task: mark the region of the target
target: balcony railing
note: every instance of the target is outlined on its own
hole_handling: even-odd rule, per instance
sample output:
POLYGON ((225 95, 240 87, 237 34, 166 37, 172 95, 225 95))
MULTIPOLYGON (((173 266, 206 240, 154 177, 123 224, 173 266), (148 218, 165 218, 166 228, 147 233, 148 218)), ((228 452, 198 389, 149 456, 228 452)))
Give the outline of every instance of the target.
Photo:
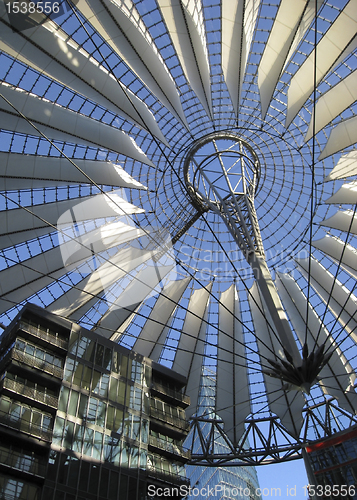
POLYGON ((163 479, 163 480, 177 484, 189 484, 189 480, 187 477, 160 469, 159 469, 152 466, 151 467, 147 467, 146 471, 146 475, 154 477, 156 479, 163 479))
POLYGON ((55 408, 57 408, 58 404, 58 398, 54 396, 35 389, 29 387, 24 384, 11 379, 5 378, 3 381, 3 388, 13 391, 26 397, 30 399, 38 402, 43 403, 48 406, 55 408))
POLYGON ((24 331, 36 336, 37 337, 42 339, 51 344, 66 350, 68 349, 68 341, 53 334, 42 328, 34 326, 20 320, 19 324, 19 328, 24 331))
POLYGON ((28 421, 23 418, 14 419, 14 415, 0 411, 0 423, 8 427, 40 438, 46 441, 51 442, 52 438, 52 431, 37 424, 28 421))
POLYGON ((168 414, 151 407, 150 410, 150 416, 163 422, 163 423, 170 424, 175 427, 181 429, 185 431, 189 430, 190 426, 189 422, 185 419, 177 417, 174 417, 168 414))
POLYGON ((61 379, 63 378, 63 369, 43 360, 39 359, 35 357, 25 353, 19 350, 16 347, 11 350, 11 358, 15 360, 25 364, 31 367, 37 368, 58 378, 61 379))
POLYGON ((30 456, 18 451, 11 449, 0 449, 0 464, 9 467, 13 470, 17 470, 26 473, 36 476, 44 478, 46 476, 47 460, 40 459, 33 456, 30 456))
POLYGON ((178 391, 175 390, 164 386, 156 382, 152 382, 151 389, 161 394, 169 397, 174 400, 181 401, 185 406, 190 404, 190 400, 189 396, 187 396, 178 391))
POLYGON ((149 445, 150 445, 156 448, 174 455, 176 455, 188 460, 192 457, 190 451, 187 451, 183 449, 183 447, 173 443, 164 440, 151 435, 149 437, 149 445))

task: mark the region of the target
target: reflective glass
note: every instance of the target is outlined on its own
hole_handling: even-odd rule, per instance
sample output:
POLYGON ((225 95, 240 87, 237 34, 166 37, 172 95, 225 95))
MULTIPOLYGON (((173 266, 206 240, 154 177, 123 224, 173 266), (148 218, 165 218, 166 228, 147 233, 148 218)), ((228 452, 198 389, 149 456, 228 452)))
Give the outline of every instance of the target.
POLYGON ((73 416, 76 416, 77 414, 77 408, 79 396, 79 393, 73 390, 71 392, 70 400, 68 408, 68 413, 73 416))

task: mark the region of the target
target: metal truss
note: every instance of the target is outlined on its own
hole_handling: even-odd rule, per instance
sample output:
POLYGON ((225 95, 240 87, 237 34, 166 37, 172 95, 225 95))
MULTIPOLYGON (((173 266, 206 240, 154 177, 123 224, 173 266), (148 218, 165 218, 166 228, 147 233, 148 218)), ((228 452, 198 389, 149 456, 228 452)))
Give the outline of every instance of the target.
POLYGON ((196 417, 192 419, 192 445, 198 452, 191 449, 191 458, 190 465, 211 467, 215 467, 224 465, 237 466, 249 465, 253 466, 291 461, 302 458, 302 450, 311 441, 327 438, 337 432, 357 424, 357 417, 350 414, 339 407, 333 398, 322 403, 306 408, 303 428, 298 438, 291 436, 281 424, 277 416, 270 416, 263 418, 249 418, 245 420, 246 430, 240 442, 238 447, 234 447, 225 433, 220 418, 196 417))

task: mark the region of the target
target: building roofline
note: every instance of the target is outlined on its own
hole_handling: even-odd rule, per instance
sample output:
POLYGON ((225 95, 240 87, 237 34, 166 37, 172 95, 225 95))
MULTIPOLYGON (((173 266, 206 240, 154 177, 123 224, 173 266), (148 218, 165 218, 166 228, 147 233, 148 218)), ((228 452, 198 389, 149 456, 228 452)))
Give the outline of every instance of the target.
POLYGON ((27 303, 16 316, 0 336, 0 340, 6 336, 7 332, 11 331, 18 321, 28 312, 38 315, 46 321, 56 324, 70 331, 82 331, 85 335, 94 340, 97 338, 100 339, 102 344, 108 347, 112 346, 114 344, 118 347, 120 351, 128 353, 132 358, 141 361, 145 360, 145 363, 151 366, 153 370, 163 376, 175 381, 175 383, 183 386, 187 384, 187 378, 181 374, 142 355, 133 350, 127 348, 116 343, 105 337, 100 335, 93 330, 89 330, 68 319, 62 317, 56 314, 46 310, 35 304, 31 303, 27 303))

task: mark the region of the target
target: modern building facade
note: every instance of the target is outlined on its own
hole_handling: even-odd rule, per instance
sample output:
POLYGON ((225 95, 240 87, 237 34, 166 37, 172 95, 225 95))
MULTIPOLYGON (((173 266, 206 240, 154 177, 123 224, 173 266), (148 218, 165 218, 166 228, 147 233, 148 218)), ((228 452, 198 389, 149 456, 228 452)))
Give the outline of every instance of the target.
MULTIPOLYGON (((187 475, 189 476, 191 484, 191 493, 190 500, 194 500, 199 492, 204 499, 203 493, 208 493, 206 497, 210 498, 210 495, 217 500, 261 500, 261 492, 255 467, 251 466, 243 466, 235 467, 223 466, 219 467, 187 466, 187 475)), ((211 370, 206 368, 202 375, 202 379, 200 395, 200 410, 201 414, 213 418, 220 418, 215 412, 214 406, 215 398, 215 373, 211 370)), ((220 453, 227 452, 227 444, 222 437, 216 433, 215 442, 220 453)), ((197 435, 195 437, 191 432, 190 436, 194 441, 192 448, 195 453, 199 453, 200 441, 197 435)), ((202 425, 201 432, 204 434, 211 432, 211 427, 207 422, 202 425)))
POLYGON ((1 384, 0 397, 0 498, 8 500, 18 499, 35 500, 45 499, 64 500, 117 500, 150 498, 148 491, 154 495, 158 488, 177 488, 187 484, 184 465, 189 457, 181 446, 189 430, 184 411, 190 400, 181 393, 185 383, 184 377, 104 338, 32 305, 27 305, 2 335, 0 357, 1 384))
MULTIPOLYGON (((311 491, 316 492, 316 496, 328 499, 334 497, 352 499, 357 498, 357 427, 354 426, 349 429, 333 434, 331 437, 311 443, 306 447, 305 460, 306 467, 308 474, 309 482, 312 486, 311 491)), ((316 498, 312 493, 310 498, 316 498)))

